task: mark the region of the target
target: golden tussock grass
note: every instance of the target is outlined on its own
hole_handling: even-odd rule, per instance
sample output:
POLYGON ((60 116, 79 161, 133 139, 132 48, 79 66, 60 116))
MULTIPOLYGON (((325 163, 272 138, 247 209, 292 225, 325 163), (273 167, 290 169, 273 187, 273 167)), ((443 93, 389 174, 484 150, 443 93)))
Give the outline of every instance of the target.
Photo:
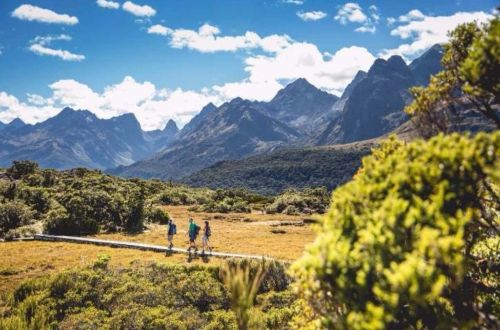
MULTIPOLYGON (((205 220, 209 221, 212 228, 211 246, 217 251, 263 255, 285 260, 293 260, 299 257, 303 252, 305 245, 313 241, 315 234, 311 225, 297 226, 284 226, 274 227, 268 222, 299 221, 305 217, 297 216, 230 213, 222 214, 190 212, 186 206, 165 207, 177 224, 178 232, 173 242, 176 247, 186 247, 188 242, 186 237, 188 218, 193 217, 198 224, 202 225, 205 220), (285 232, 280 234, 272 233, 272 229, 278 229, 285 232)), ((96 260, 99 254, 106 254, 112 257, 109 265, 120 267, 138 267, 142 264, 152 262, 184 264, 202 264, 208 261, 197 258, 189 261, 186 255, 178 254, 167 256, 161 253, 80 244, 34 241, 0 243, 0 294, 8 292, 27 279, 34 278, 72 268, 90 265, 96 260)), ((121 240, 166 245, 166 225, 151 225, 149 229, 143 233, 135 235, 119 234, 102 234, 96 236, 103 239, 121 240)), ((222 259, 210 258, 207 264, 218 264, 222 259)), ((201 239, 198 239, 198 245, 201 246, 201 239)))

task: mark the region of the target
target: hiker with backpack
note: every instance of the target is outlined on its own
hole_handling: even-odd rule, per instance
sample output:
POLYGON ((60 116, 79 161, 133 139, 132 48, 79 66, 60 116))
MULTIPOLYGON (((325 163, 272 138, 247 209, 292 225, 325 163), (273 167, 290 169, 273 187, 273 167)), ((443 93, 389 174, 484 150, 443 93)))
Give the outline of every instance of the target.
POLYGON ((211 235, 211 228, 208 221, 205 221, 205 225, 203 229, 202 244, 202 254, 206 253, 205 252, 205 250, 207 247, 209 251, 212 252, 212 248, 209 244, 209 239, 211 235))
POLYGON ((176 236, 176 225, 171 218, 170 220, 169 218, 167 225, 167 240, 169 243, 169 249, 172 249, 173 245, 173 238, 175 234, 176 236))
POLYGON ((195 252, 197 251, 196 240, 197 237, 201 228, 196 224, 192 218, 189 218, 188 231, 189 242, 189 246, 188 251, 189 251, 189 253, 194 246, 195 252))

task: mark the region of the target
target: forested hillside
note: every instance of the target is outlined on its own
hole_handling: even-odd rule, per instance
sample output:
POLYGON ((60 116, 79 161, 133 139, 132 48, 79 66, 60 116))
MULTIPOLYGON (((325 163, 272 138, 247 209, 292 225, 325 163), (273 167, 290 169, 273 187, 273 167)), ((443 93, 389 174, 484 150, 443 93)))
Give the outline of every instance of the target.
POLYGON ((170 216, 157 206, 170 205, 188 205, 194 211, 229 213, 234 212, 250 213, 253 208, 276 213, 298 214, 304 212, 324 212, 329 202, 328 194, 325 188, 287 191, 283 196, 265 196, 243 189, 219 189, 197 188, 157 180, 125 179, 104 174, 99 171, 80 168, 64 171, 40 169, 35 162, 21 161, 4 170, 0 169, 0 238, 12 239, 18 237, 29 236, 43 231, 51 234, 84 235, 95 234, 101 232, 142 232, 148 223, 165 223, 170 216))
POLYGON ((266 154, 249 157, 241 160, 223 161, 184 178, 180 181, 192 186, 218 188, 245 188, 263 194, 277 194, 288 188, 326 187, 329 191, 350 180, 361 164, 361 158, 370 153, 370 148, 375 144, 369 143, 361 143, 342 146, 312 147, 300 148, 288 148, 279 150, 266 154))

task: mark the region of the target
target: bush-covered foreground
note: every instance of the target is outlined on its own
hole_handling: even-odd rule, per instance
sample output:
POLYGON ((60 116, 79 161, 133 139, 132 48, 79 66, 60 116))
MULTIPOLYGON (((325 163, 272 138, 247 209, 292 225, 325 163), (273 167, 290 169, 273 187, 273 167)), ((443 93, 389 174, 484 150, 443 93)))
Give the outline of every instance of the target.
MULTIPOLYGON (((275 198, 258 195, 242 189, 228 190, 214 190, 203 188, 194 188, 157 180, 124 179, 104 174, 99 171, 80 168, 66 171, 57 171, 49 169, 40 169, 37 164, 29 161, 18 161, 6 170, 0 170, 0 238, 10 238, 31 235, 42 227, 46 232, 56 234, 79 235, 95 234, 99 232, 115 232, 119 231, 136 232, 143 230, 144 224, 149 222, 164 223, 168 220, 168 215, 157 207, 163 205, 190 205, 193 211, 214 212, 250 212, 252 208, 263 209, 274 202, 275 198)), ((328 200, 309 190, 303 191, 288 192, 284 197, 279 197, 283 204, 288 200, 295 200, 303 199, 313 212, 322 212, 328 204, 328 200)), ((302 210, 296 207, 295 211, 302 210)))
POLYGON ((482 133, 472 138, 458 134, 437 136, 427 141, 420 140, 407 144, 392 138, 363 160, 363 166, 354 179, 334 192, 332 204, 314 244, 307 249, 305 256, 294 265, 293 269, 301 295, 309 302, 301 327, 360 329, 382 329, 499 328, 500 304, 500 248, 500 130, 490 134, 482 133))
MULTIPOLYGON (((108 267, 109 256, 101 256, 92 267, 68 271, 51 276, 29 281, 19 286, 8 299, 7 305, 0 321, 0 329, 119 329, 237 329, 235 314, 231 311, 231 298, 218 267, 193 266, 192 267, 154 264, 141 268, 113 269, 108 267)), ((267 263, 265 267, 265 275, 259 287, 255 306, 249 309, 251 327, 257 329, 288 329, 288 323, 295 313, 295 304, 296 298, 289 287, 289 278, 285 272, 285 267, 278 263, 267 263)), ((250 267, 250 274, 256 274, 260 262, 238 261, 250 267)), ((233 265, 237 261, 229 261, 233 265)))

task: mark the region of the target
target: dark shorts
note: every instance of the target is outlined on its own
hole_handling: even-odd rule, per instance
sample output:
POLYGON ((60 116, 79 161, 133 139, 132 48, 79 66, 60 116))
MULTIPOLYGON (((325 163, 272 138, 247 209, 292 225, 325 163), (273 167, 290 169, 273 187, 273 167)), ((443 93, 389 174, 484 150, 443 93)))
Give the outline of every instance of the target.
POLYGON ((194 243, 196 239, 196 236, 192 235, 189 235, 189 239, 191 243, 194 243))

